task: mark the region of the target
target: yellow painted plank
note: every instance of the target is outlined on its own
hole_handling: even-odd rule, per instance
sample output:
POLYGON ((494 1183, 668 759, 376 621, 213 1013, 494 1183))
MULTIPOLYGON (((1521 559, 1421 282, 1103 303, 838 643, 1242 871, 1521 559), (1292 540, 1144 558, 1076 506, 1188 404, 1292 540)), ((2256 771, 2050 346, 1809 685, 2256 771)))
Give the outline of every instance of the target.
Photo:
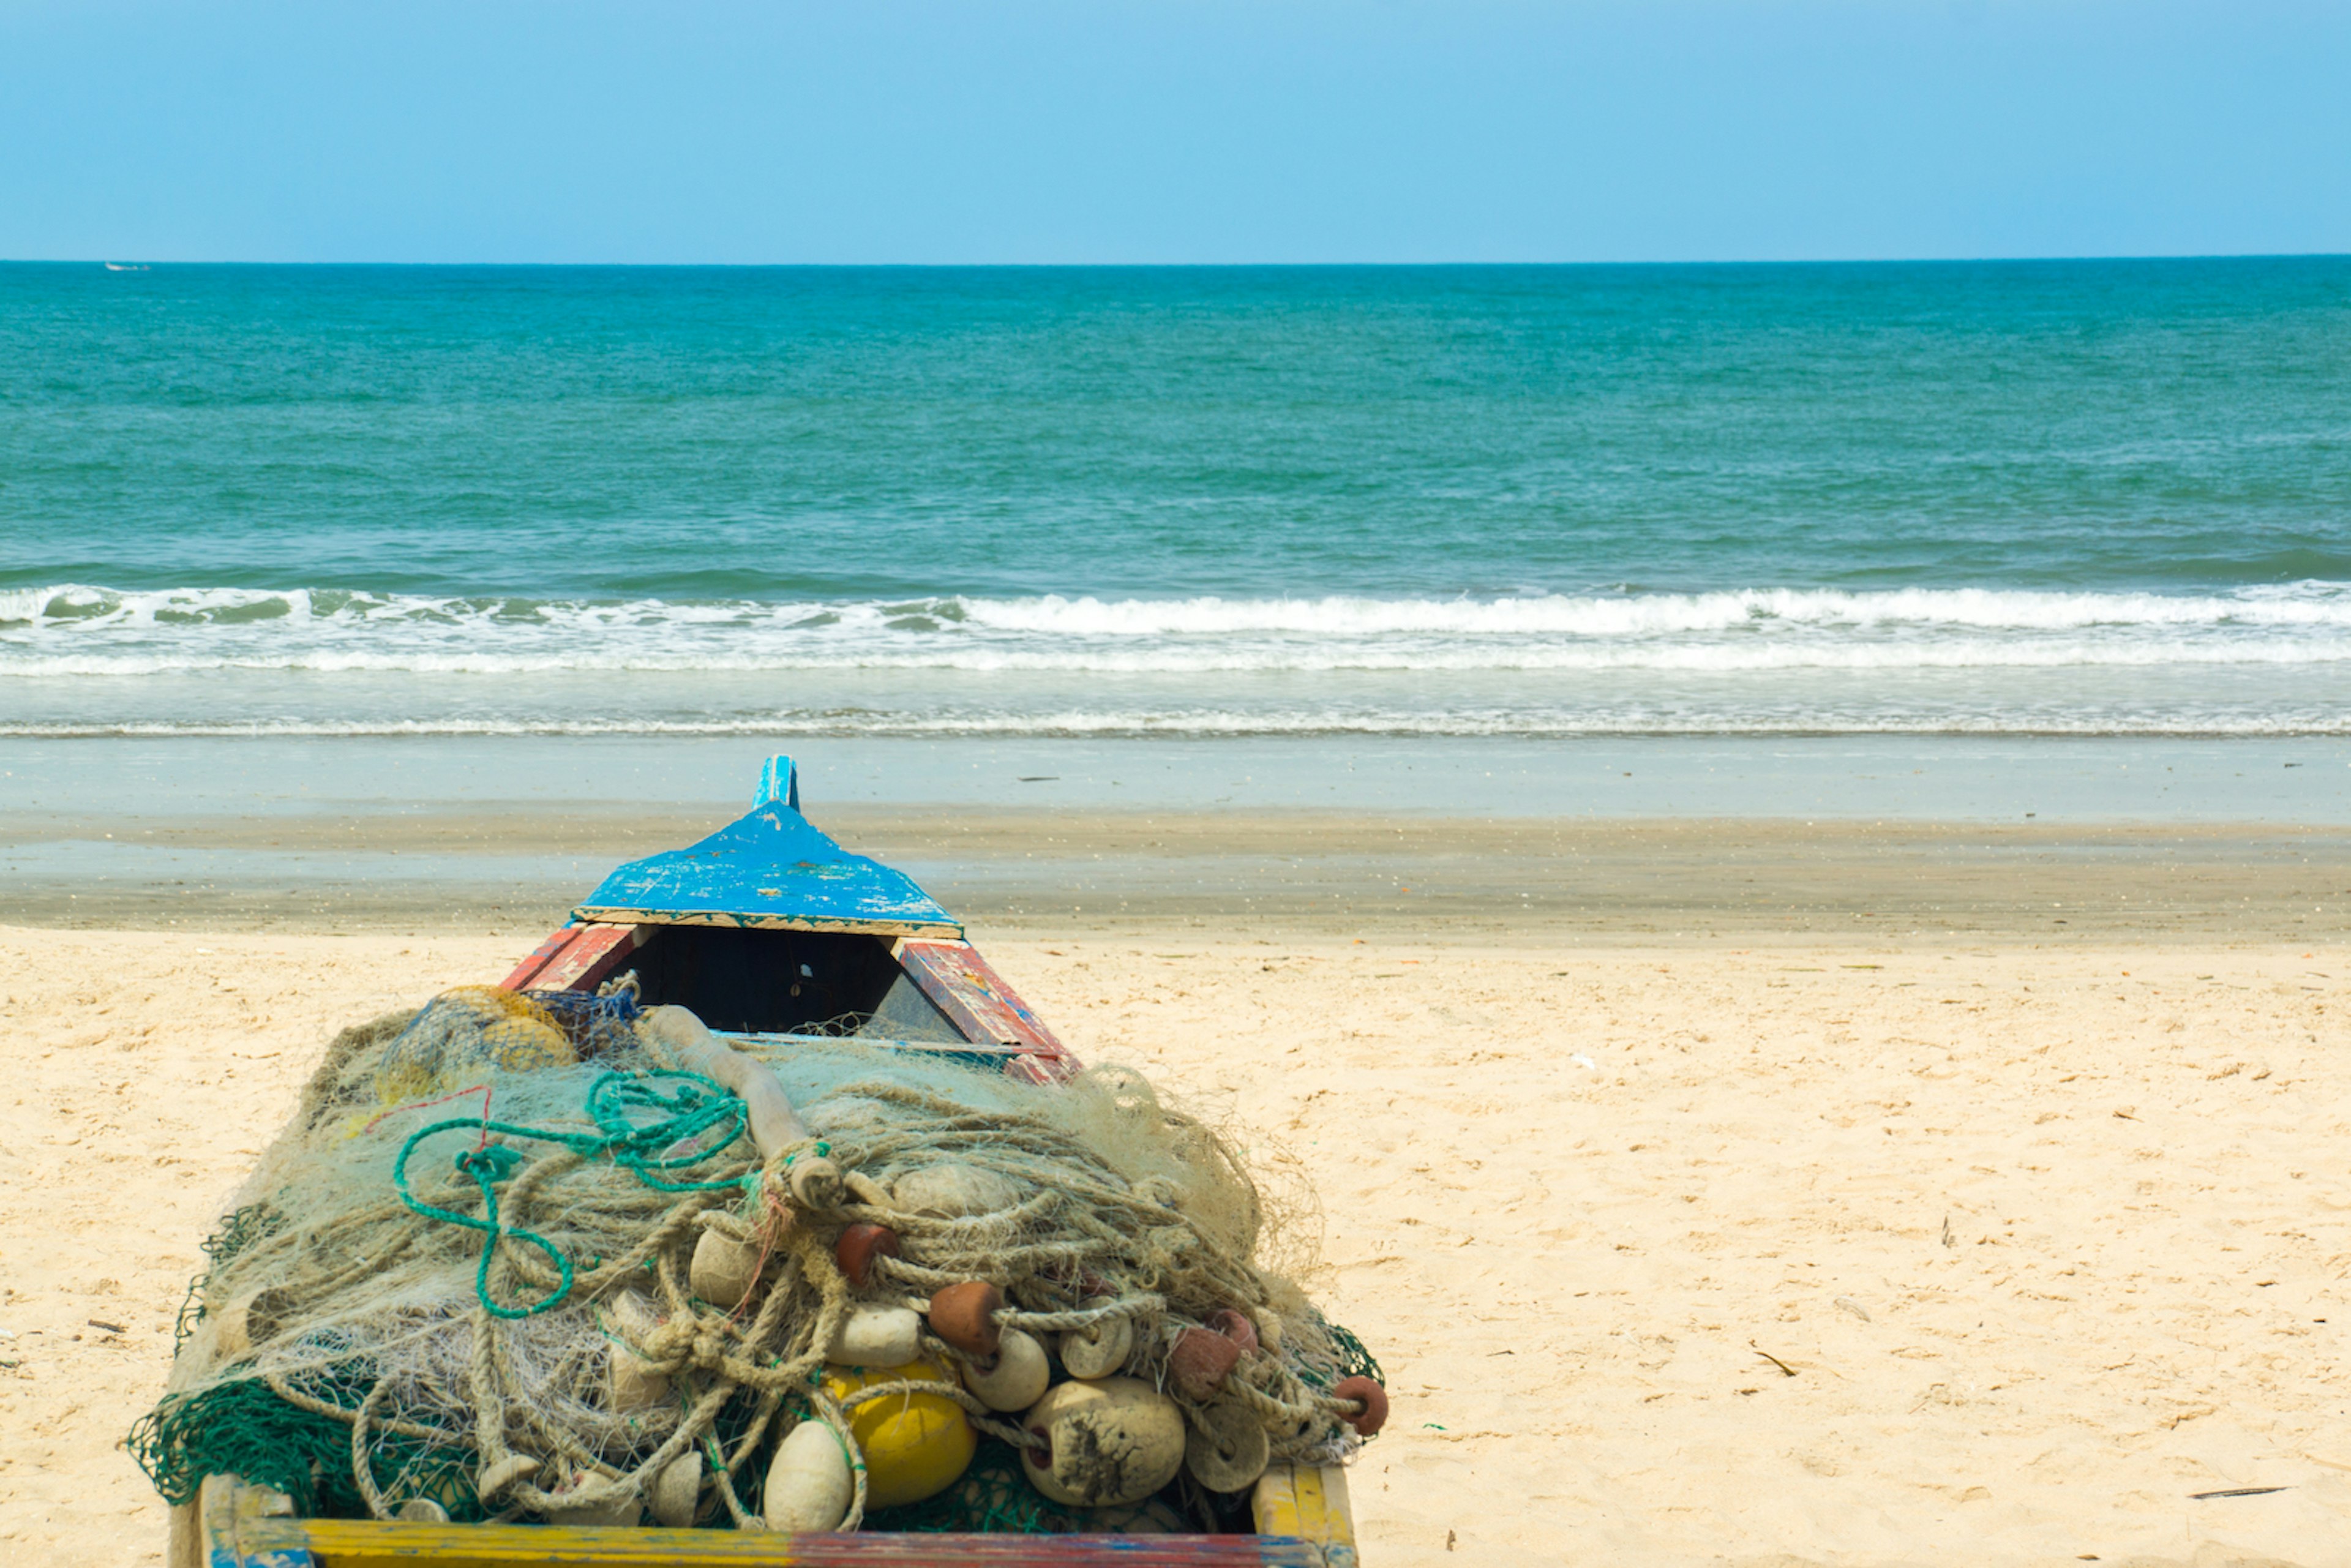
POLYGON ((753 1563, 782 1568, 799 1562, 789 1537, 714 1531, 636 1529, 553 1529, 542 1526, 473 1524, 443 1525, 314 1520, 248 1525, 244 1533, 246 1549, 307 1549, 319 1568, 546 1568, 665 1564, 679 1568, 734 1568, 753 1563))
POLYGON ((252 1563, 273 1548, 289 1553, 306 1549, 314 1568, 1072 1568, 1110 1564, 1121 1568, 1318 1568, 1328 1561, 1321 1549, 1301 1542, 1232 1536, 1091 1537, 829 1534, 792 1536, 703 1530, 588 1529, 486 1525, 440 1526, 348 1521, 270 1520, 246 1525, 243 1542, 252 1563))
POLYGON ((1296 1536, 1326 1547, 1354 1548, 1351 1511, 1343 1468, 1279 1465, 1269 1468, 1257 1484, 1252 1496, 1252 1512, 1257 1528, 1262 1535, 1296 1536))

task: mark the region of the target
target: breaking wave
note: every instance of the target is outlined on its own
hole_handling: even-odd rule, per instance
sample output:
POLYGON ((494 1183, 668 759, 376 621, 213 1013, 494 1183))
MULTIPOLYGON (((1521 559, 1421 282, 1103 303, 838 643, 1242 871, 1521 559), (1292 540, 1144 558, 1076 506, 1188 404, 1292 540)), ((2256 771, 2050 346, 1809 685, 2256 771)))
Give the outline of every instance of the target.
POLYGON ((73 584, 0 591, 0 679, 247 670, 497 674, 576 671, 959 670, 975 672, 1660 671, 1706 672, 2333 664, 2351 659, 2351 582, 2312 581, 2199 595, 1967 588, 1869 591, 1761 589, 1715 592, 1431 598, 1375 597, 1126 599, 946 597, 829 602, 569 601, 213 588, 127 591, 73 584))

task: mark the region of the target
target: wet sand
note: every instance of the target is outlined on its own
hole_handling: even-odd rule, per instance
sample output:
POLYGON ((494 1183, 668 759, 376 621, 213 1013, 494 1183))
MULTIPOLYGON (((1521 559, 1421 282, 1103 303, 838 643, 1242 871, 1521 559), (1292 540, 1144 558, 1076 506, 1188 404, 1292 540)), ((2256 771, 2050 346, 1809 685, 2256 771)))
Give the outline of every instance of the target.
MULTIPOLYGON (((1825 820, 1473 818, 1308 812, 850 810, 818 814, 843 843, 904 868, 976 925, 1029 933, 1144 931, 1172 925, 1232 935, 1559 940, 1579 945, 1805 941, 2321 940, 2351 931, 2351 830, 2252 823, 1983 823, 1825 820)), ((19 811, 0 816, 0 916, 26 925, 180 929, 538 932, 556 923, 617 861, 687 842, 733 818, 730 808, 670 811, 514 804, 458 810, 167 817, 19 811)))

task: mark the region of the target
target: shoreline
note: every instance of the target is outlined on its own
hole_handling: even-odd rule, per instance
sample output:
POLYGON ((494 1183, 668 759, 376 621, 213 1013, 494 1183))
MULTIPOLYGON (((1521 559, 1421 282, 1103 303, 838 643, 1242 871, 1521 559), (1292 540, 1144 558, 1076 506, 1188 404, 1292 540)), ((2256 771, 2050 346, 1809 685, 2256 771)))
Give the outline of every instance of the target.
MULTIPOLYGON (((984 936, 1187 925, 1251 937, 1375 936, 1468 944, 1510 937, 1577 944, 2309 942, 2351 936, 2351 831, 2332 825, 2219 822, 2001 823, 1851 820, 1466 817, 1362 812, 864 807, 817 811, 817 821, 846 846, 906 871, 984 936)), ((0 878, 11 923, 67 928, 491 933, 549 930, 618 862, 689 843, 733 817, 732 807, 663 810, 513 802, 435 811, 154 816, 0 813, 0 878)))
POLYGON ((2351 825, 2351 737, 1978 736, 1896 734, 1594 737, 1572 739, 1467 736, 976 737, 432 735, 291 737, 262 734, 244 737, 7 738, 0 764, 0 816, 154 816, 163 801, 182 816, 398 815, 534 810, 567 813, 743 810, 764 762, 780 751, 794 756, 808 811, 820 823, 848 811, 1297 811, 1449 818, 1915 820, 1962 822, 2273 822, 2351 825))

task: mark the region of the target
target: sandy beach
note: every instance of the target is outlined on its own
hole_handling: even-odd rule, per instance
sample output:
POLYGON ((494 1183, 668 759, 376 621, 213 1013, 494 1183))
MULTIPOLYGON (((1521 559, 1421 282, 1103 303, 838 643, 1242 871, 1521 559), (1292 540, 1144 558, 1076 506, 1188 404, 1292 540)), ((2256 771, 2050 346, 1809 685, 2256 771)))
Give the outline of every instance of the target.
MULTIPOLYGON (((1331 1310, 1383 1356, 1397 1414, 1353 1474, 1368 1563, 2351 1563, 2351 1282, 2342 947, 2224 920, 2214 898, 2194 921, 2053 943, 2037 925, 1891 938, 1882 933, 1578 945, 1568 932, 1430 943, 1385 922, 1359 942, 1261 917, 1242 939, 1165 916, 1105 930, 975 932, 997 962, 1090 1061, 1130 1062, 1235 1129, 1280 1195, 1319 1194, 1286 1239, 1331 1310)), ((538 935, 73 930, 0 928, 0 1009, 19 1063, 0 1142, 0 1537, 11 1560, 72 1565, 160 1562, 163 1514, 120 1440, 164 1379, 172 1318, 207 1228, 338 1024, 502 971, 538 935)))

